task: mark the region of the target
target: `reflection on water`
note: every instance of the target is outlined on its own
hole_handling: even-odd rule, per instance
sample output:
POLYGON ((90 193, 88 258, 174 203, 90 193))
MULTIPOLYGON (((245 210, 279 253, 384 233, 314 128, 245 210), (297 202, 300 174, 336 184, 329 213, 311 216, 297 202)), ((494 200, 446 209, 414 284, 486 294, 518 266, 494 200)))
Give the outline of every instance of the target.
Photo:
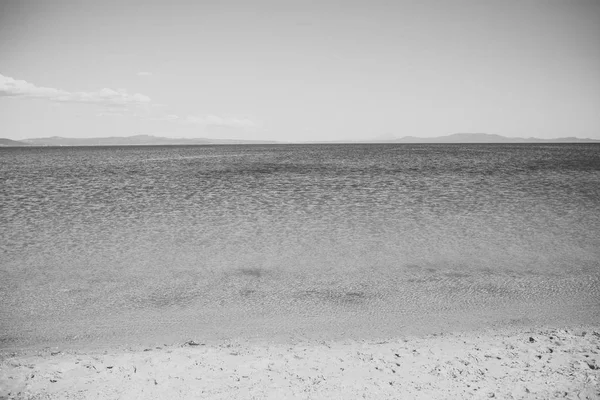
POLYGON ((426 315, 487 309, 531 310, 534 303, 559 316, 587 308, 586 318, 598 318, 600 260, 600 146, 596 145, 320 145, 72 148, 0 148, 0 273, 0 338, 63 337, 83 324, 101 336, 122 323, 141 336, 161 323, 171 330, 195 332, 212 323, 219 330, 231 325, 251 324, 259 317, 285 326, 306 317, 320 317, 334 322, 351 314, 356 327, 367 324, 374 329, 397 320, 398 327, 426 315))

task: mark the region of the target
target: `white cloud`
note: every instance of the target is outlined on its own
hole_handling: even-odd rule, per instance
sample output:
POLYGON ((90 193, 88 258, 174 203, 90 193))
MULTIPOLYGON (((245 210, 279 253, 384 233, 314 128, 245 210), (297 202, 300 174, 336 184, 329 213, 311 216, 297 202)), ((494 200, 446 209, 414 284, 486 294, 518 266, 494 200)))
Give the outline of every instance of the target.
POLYGON ((129 111, 126 109, 113 109, 109 108, 104 111, 99 112, 95 115, 101 117, 107 116, 111 117, 118 116, 126 116, 125 112, 129 111))
POLYGON ((142 77, 149 77, 153 75, 151 72, 147 72, 143 71, 142 72, 138 72, 137 75, 137 76, 142 77))
POLYGON ((194 116, 190 115, 186 117, 181 117, 174 114, 164 114, 159 116, 151 117, 152 120, 161 121, 167 121, 203 127, 218 127, 225 128, 248 129, 257 127, 257 124, 248 118, 230 117, 225 117, 213 115, 194 116))
POLYGON ((150 117, 149 118, 149 119, 157 121, 170 121, 174 122, 176 121, 180 121, 180 117, 174 114, 166 114, 162 115, 157 115, 150 117))
POLYGON ((113 107, 117 106, 140 105, 145 105, 150 103, 151 99, 147 96, 138 93, 134 94, 130 94, 123 89, 114 90, 107 88, 92 92, 71 92, 56 88, 40 87, 23 80, 17 80, 0 74, 0 96, 43 99, 55 102, 72 103, 81 103, 94 104, 113 107))
MULTIPOLYGON (((128 115, 144 119, 175 122, 209 128, 209 127, 243 129, 252 129, 257 128, 257 124, 249 118, 211 115, 203 115, 199 116, 191 115, 184 117, 173 114, 164 114, 156 113, 156 109, 165 105, 153 103, 149 97, 138 93, 130 94, 124 89, 115 90, 107 88, 91 92, 71 92, 57 88, 41 87, 23 80, 19 80, 0 74, 0 96, 18 98, 41 99, 52 102, 57 105, 64 103, 73 103, 94 104, 103 106, 102 111, 98 112, 96 116, 121 116, 128 115)), ((138 73, 138 75, 149 76, 151 73, 138 73)))
POLYGON ((186 122, 197 125, 208 127, 217 127, 244 128, 253 128, 257 125, 251 120, 247 118, 227 117, 222 117, 213 115, 197 116, 193 116, 189 115, 185 120, 186 122))

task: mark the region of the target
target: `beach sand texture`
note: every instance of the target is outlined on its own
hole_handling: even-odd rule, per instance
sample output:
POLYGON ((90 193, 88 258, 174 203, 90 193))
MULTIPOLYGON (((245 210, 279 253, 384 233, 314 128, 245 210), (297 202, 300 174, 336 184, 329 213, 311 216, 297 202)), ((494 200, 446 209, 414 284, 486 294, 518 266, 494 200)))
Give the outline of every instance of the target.
POLYGON ((0 399, 180 399, 199 398, 222 399, 452 399, 462 398, 539 399, 559 398, 576 399, 600 399, 600 329, 596 327, 570 329, 509 329, 409 337, 378 341, 349 341, 285 344, 227 342, 208 344, 194 342, 138 348, 102 349, 79 351, 50 348, 3 354, 0 370, 0 399))

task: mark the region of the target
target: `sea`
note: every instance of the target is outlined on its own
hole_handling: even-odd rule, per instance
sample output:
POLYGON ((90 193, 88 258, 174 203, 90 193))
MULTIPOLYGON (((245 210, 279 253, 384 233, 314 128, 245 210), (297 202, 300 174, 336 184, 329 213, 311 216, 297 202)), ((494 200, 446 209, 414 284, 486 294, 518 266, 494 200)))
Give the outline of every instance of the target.
POLYGON ((292 144, 288 145, 254 145, 0 148, 0 349, 31 346, 227 340, 331 340, 398 337, 403 335, 518 326, 567 326, 600 323, 600 144, 292 144))

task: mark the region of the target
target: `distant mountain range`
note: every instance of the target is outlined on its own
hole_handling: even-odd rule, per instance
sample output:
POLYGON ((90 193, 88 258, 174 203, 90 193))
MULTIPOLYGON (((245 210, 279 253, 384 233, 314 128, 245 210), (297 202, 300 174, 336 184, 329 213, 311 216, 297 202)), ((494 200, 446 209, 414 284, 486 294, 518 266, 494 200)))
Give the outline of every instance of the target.
POLYGON ((25 139, 18 141, 0 138, 0 146, 130 146, 153 145, 199 145, 222 144, 262 144, 277 143, 272 141, 241 140, 196 138, 192 139, 178 138, 170 138, 147 135, 134 135, 136 136, 122 137, 84 138, 67 138, 58 136, 43 138, 25 139))
POLYGON ((13 147, 26 146, 30 146, 29 144, 22 141, 17 141, 9 139, 4 138, 0 138, 0 147, 13 147))
MULTIPOLYGON (((179 139, 144 135, 125 137, 81 138, 50 137, 46 138, 26 139, 18 141, 9 139, 0 138, 0 146, 7 147, 30 146, 115 146, 148 145, 199 145, 222 144, 274 144, 283 142, 270 141, 246 140, 208 139, 204 138, 188 139, 183 138, 179 139)), ((310 142, 314 143, 600 143, 600 140, 569 137, 550 139, 506 137, 494 134, 476 133, 458 133, 450 135, 430 138, 422 138, 411 136, 407 136, 399 138, 378 138, 370 140, 360 141, 310 142)))
POLYGON ((428 138, 422 138, 411 136, 407 136, 399 138, 387 138, 375 139, 368 142, 381 143, 566 143, 595 142, 600 143, 600 140, 572 137, 568 137, 552 139, 543 139, 531 137, 529 138, 518 138, 501 136, 501 135, 481 133, 456 133, 451 135, 428 138))

